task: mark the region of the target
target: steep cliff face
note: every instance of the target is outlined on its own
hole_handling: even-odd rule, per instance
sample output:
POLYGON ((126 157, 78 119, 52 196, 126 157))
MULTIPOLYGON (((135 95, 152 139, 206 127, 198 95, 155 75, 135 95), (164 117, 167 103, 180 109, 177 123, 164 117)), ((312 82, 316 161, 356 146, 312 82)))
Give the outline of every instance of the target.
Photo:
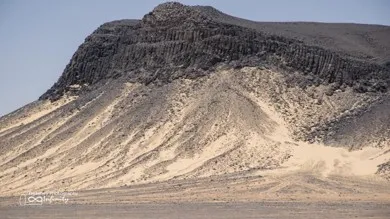
POLYGON ((302 86, 334 83, 335 88, 345 85, 350 86, 355 86, 357 92, 383 92, 387 91, 389 80, 389 68, 367 59, 358 59, 346 53, 325 49, 318 45, 306 43, 300 40, 262 31, 261 25, 256 25, 248 21, 236 19, 232 17, 223 17, 222 13, 209 8, 185 6, 178 3, 165 3, 157 7, 140 21, 130 20, 116 21, 104 24, 91 34, 79 48, 55 85, 40 98, 43 99, 56 99, 69 89, 71 85, 94 84, 102 80, 125 76, 134 81, 146 84, 158 81, 164 83, 170 82, 178 78, 192 78, 209 74, 211 69, 219 65, 225 65, 233 67, 252 66, 271 66, 282 70, 289 74, 294 71, 299 71, 305 77, 293 78, 291 82, 302 86), (178 74, 177 68, 182 70, 178 74))

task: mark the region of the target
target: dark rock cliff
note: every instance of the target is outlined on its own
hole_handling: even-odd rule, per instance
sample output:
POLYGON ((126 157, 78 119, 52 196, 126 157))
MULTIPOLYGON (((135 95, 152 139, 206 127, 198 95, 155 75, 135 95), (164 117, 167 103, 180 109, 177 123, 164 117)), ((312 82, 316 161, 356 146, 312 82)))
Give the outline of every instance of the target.
POLYGON ((349 54, 306 43, 298 39, 275 34, 271 34, 259 28, 254 28, 247 23, 230 18, 229 22, 221 22, 221 13, 206 7, 191 7, 176 3, 165 3, 158 6, 151 12, 144 16, 142 20, 123 20, 105 23, 89 36, 76 52, 60 78, 40 99, 55 99, 59 97, 66 91, 71 89, 71 85, 94 84, 102 80, 126 76, 131 80, 147 84, 157 81, 168 83, 176 78, 185 77, 194 78, 210 73, 212 68, 220 64, 224 64, 232 67, 255 66, 266 65, 278 68, 287 74, 293 71, 301 72, 305 77, 303 84, 333 83, 336 87, 342 85, 355 86, 357 92, 386 92, 389 84, 389 66, 354 57, 349 54))

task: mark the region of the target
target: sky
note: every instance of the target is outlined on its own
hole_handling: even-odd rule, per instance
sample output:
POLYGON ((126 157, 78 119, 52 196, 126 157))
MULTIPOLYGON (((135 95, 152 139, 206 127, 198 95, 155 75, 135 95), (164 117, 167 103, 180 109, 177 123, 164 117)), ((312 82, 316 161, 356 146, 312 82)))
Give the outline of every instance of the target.
MULTIPOLYGON (((7 114, 35 100, 55 83, 70 60, 73 54, 88 35, 105 22, 121 19, 139 19, 164 0, 70 0, 63 1, 41 0, 0 0, 0 116, 7 114)), ((390 0, 264 0, 184 0, 179 2, 189 5, 210 5, 230 15, 258 21, 305 21, 380 24, 390 26, 390 0)))

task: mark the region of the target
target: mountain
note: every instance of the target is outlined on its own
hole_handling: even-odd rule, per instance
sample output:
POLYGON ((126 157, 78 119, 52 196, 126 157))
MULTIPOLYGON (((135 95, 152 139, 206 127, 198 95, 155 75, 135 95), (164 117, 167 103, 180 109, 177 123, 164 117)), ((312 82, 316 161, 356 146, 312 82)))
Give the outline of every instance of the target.
MULTIPOLYGON (((169 2, 158 6, 140 20, 122 20, 105 23, 92 33, 77 50, 57 82, 36 101, 0 118, 0 194, 12 195, 27 191, 80 190, 126 186, 139 184, 220 177, 312 175, 325 181, 337 176, 346 182, 357 177, 361 182, 368 178, 382 185, 390 178, 390 99, 389 95, 390 73, 390 26, 351 24, 255 22, 229 16, 211 7, 183 5, 169 2)), ((299 180, 279 184, 278 191, 304 186, 299 180)))

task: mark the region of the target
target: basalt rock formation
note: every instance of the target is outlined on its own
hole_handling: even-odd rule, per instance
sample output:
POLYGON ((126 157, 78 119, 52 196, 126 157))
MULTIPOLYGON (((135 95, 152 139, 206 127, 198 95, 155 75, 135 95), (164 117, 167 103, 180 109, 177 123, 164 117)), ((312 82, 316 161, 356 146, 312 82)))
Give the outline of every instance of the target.
MULTIPOLYGON (((357 92, 386 92, 388 88, 390 70, 387 65, 374 62, 369 59, 356 57, 352 52, 348 53, 333 50, 322 47, 322 43, 309 43, 274 33, 269 33, 261 28, 265 25, 261 23, 257 25, 252 22, 233 18, 207 7, 195 7, 185 6, 179 3, 166 3, 157 7, 140 21, 134 20, 123 20, 106 23, 89 36, 76 52, 57 83, 39 99, 57 98, 70 89, 72 85, 94 84, 100 81, 125 75, 132 80, 145 84, 158 81, 163 83, 167 83, 178 78, 193 78, 202 76, 212 71, 207 71, 220 64, 236 67, 269 65, 279 68, 289 74, 294 71, 298 71, 306 77, 290 80, 302 86, 325 84, 334 84, 335 90, 343 85, 354 86, 357 92)), ((376 27, 378 32, 383 31, 390 33, 390 27, 376 27)))

